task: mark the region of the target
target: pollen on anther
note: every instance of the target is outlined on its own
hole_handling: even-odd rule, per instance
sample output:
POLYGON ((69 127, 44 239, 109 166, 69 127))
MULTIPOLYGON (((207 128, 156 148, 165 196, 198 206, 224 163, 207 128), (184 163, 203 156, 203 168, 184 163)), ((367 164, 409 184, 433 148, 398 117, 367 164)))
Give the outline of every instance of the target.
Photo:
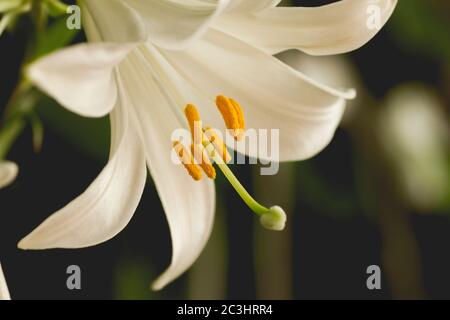
POLYGON ((181 161, 181 162, 188 172, 191 177, 195 180, 197 181, 201 180, 202 176, 201 170, 200 169, 195 163, 194 158, 191 152, 182 145, 179 141, 175 141, 173 144, 173 148, 181 161))
POLYGON ((192 104, 188 104, 185 108, 184 112, 189 124, 190 131, 192 136, 192 141, 196 144, 201 144, 203 138, 202 123, 200 115, 196 107, 192 104))
POLYGON ((242 108, 238 102, 231 98, 229 98, 230 101, 233 106, 238 117, 239 127, 240 129, 244 131, 245 129, 245 120, 244 113, 242 108))
POLYGON ((218 95, 216 99, 216 104, 224 120, 226 127, 232 131, 232 134, 235 140, 240 140, 244 137, 245 125, 244 113, 240 105, 235 100, 226 97, 222 95, 218 95))

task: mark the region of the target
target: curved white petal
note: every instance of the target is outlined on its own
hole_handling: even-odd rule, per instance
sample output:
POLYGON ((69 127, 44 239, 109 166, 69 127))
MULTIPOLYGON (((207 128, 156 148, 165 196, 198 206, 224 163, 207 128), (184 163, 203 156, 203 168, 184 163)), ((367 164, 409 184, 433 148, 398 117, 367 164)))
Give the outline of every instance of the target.
POLYGON ((111 128, 112 136, 110 160, 101 173, 85 192, 62 209, 52 215, 26 237, 19 242, 20 249, 76 248, 85 247, 95 245, 110 239, 123 230, 132 217, 139 202, 145 185, 146 174, 145 160, 140 141, 134 127, 130 125, 125 109, 128 108, 126 98, 120 101, 121 105, 114 109, 111 115, 111 128))
POLYGON ((31 65, 28 69, 28 75, 31 81, 38 87, 56 100, 67 109, 83 116, 94 117, 104 116, 111 111, 117 101, 117 85, 113 73, 114 68, 128 53, 134 47, 130 45, 122 45, 103 43, 82 44, 63 49, 40 59, 31 65))
POLYGON ((2 269, 1 264, 0 265, 0 300, 10 300, 10 294, 7 285, 2 269))
POLYGON ((223 15, 215 26, 222 30, 263 49, 267 52, 273 54, 289 49, 295 48, 312 55, 328 55, 349 52, 362 46, 375 36, 392 14, 397 4, 397 0, 343 0, 325 6, 317 7, 274 8, 250 14, 223 15))
POLYGON ((17 176, 19 169, 17 165, 15 163, 7 161, 2 161, 4 162, 0 162, 0 189, 5 187, 12 183, 15 179, 17 176))
MULTIPOLYGON (((344 110, 345 100, 354 98, 355 94, 354 90, 340 91, 318 83, 271 56, 235 38, 217 31, 209 31, 202 41, 183 53, 164 51, 162 53, 185 80, 189 81, 209 100, 209 104, 199 105, 206 122, 220 129, 224 129, 222 120, 214 105, 215 95, 224 94, 237 100, 243 106, 246 118, 247 128, 262 129, 280 129, 280 148, 279 152, 281 161, 306 159, 321 151, 331 140, 344 110)), ((271 158, 267 155, 257 154, 255 150, 245 150, 248 155, 267 160, 271 158)), ((242 145, 237 150, 244 152, 242 145)))
POLYGON ((215 1, 205 0, 154 0, 150 1, 144 0, 87 0, 86 4, 91 16, 95 19, 95 23, 104 41, 135 42, 149 41, 160 47, 173 50, 183 49, 201 36, 225 9, 229 0, 219 0, 215 1))
POLYGON ((227 8, 227 12, 237 13, 248 12, 255 12, 269 8, 274 7, 275 7, 283 0, 230 0, 230 2, 227 8))
POLYGON ((187 173, 183 167, 172 162, 170 155, 172 147, 171 136, 174 130, 185 127, 178 115, 182 115, 182 106, 177 105, 170 99, 165 86, 159 86, 154 79, 162 75, 143 53, 136 52, 120 66, 120 71, 123 76, 125 84, 133 100, 133 106, 137 116, 136 123, 140 129, 142 138, 145 144, 147 163, 165 211, 171 232, 173 253, 170 267, 153 283, 153 288, 157 290, 162 288, 189 268, 197 258, 203 249, 210 235, 214 219, 215 195, 213 182, 205 177, 199 182, 194 181, 187 173))
POLYGON ((141 14, 142 18, 146 23, 148 38, 153 44, 166 49, 177 50, 184 49, 194 41, 202 36, 218 16, 220 16, 226 7, 228 0, 219 0, 215 1, 203 0, 157 0, 153 1, 137 0, 127 0, 127 4, 141 14))

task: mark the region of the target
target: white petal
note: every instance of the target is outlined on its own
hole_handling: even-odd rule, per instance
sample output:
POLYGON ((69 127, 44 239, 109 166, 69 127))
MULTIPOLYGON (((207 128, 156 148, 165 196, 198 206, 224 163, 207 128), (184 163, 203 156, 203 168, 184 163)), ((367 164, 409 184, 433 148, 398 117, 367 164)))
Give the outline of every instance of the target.
POLYGON ((5 280, 1 265, 0 266, 0 300, 11 300, 7 285, 6 280, 5 280))
POLYGON ((34 84, 56 100, 67 109, 83 116, 96 117, 104 116, 111 111, 117 101, 117 88, 113 73, 114 67, 126 56, 133 46, 129 45, 103 44, 82 44, 63 49, 40 59, 29 67, 28 72, 29 77, 34 84))
POLYGON ((142 138, 145 142, 147 163, 165 211, 171 232, 173 253, 170 266, 156 281, 153 285, 154 290, 160 289, 179 276, 191 266, 203 249, 211 233, 215 203, 214 183, 205 177, 202 181, 196 182, 188 175, 182 165, 177 165, 172 162, 170 157, 172 145, 171 138, 172 132, 176 129, 187 126, 177 117, 178 112, 182 115, 182 107, 176 105, 170 101, 164 87, 158 87, 153 77, 161 76, 144 54, 135 53, 121 65, 120 70, 134 103, 133 105, 138 117, 137 123, 141 131, 142 138))
POLYGON ((230 0, 230 2, 227 8, 227 12, 239 13, 246 12, 255 12, 269 8, 274 7, 275 7, 283 0, 250 0, 252 1, 246 0, 230 0))
POLYGON ((156 45, 167 49, 178 50, 184 48, 203 35, 211 24, 225 9, 229 0, 212 1, 208 0, 154 0, 150 1, 144 0, 88 0, 86 4, 91 16, 95 19, 96 24, 103 41, 138 42, 148 40, 156 45), (123 13, 125 18, 121 18, 123 13))
POLYGON ((4 162, 0 162, 0 189, 5 187, 12 183, 15 179, 17 176, 19 169, 17 165, 15 163, 7 161, 2 161, 4 162))
POLYGON ((120 232, 128 223, 133 215, 141 197, 144 188, 146 177, 145 158, 141 148, 141 144, 133 126, 129 125, 126 110, 126 98, 121 101, 124 105, 116 107, 111 115, 111 121, 112 143, 110 160, 101 173, 85 192, 65 207, 52 215, 31 233, 19 242, 19 248, 26 249, 73 248, 85 247, 95 245, 110 239, 120 232))
POLYGON ((145 41, 147 37, 146 25, 142 20, 139 12, 128 6, 127 1, 121 0, 85 0, 81 2, 83 18, 83 23, 89 40, 92 41, 92 36, 95 31, 96 35, 96 41, 128 43, 145 41))
MULTIPOLYGON (((209 105, 199 105, 206 122, 220 129, 224 129, 221 119, 213 103, 217 94, 224 94, 237 100, 243 106, 246 117, 247 128, 262 129, 280 129, 280 161, 307 159, 320 151, 331 141, 344 109, 345 99, 352 99, 355 95, 355 90, 339 91, 318 83, 271 56, 228 35, 215 31, 209 31, 203 40, 189 50, 182 53, 164 51, 163 54, 181 74, 186 79, 209 99, 209 105)), ((269 159, 263 155, 248 151, 249 156, 269 159)))
POLYGON ((397 0, 344 0, 320 7, 274 8, 251 14, 245 14, 225 15, 221 17, 215 27, 251 43, 272 54, 289 49, 296 48, 312 55, 328 55, 349 52, 362 46, 375 36, 392 14, 397 4, 397 0))

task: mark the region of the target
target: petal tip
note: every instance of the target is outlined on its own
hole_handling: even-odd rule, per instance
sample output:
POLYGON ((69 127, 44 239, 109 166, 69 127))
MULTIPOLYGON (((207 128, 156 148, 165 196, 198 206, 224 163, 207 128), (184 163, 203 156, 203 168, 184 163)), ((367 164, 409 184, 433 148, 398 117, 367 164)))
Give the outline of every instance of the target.
POLYGON ((165 288, 170 281, 169 281, 166 279, 165 278, 164 274, 160 276, 150 284, 150 289, 153 291, 159 291, 165 288))
POLYGON ((13 162, 7 161, 0 163, 0 188, 6 187, 10 185, 16 178, 19 172, 19 168, 17 164, 13 162))
POLYGON ((31 65, 25 66, 24 71, 25 76, 33 83, 36 83, 36 79, 38 74, 36 63, 32 63, 31 65))
POLYGON ((347 100, 352 100, 356 98, 357 97, 357 93, 356 89, 352 88, 351 88, 349 89, 348 89, 346 94, 347 98, 347 100))
POLYGON ((49 248, 41 245, 40 246, 37 240, 36 242, 36 238, 33 231, 24 237, 18 242, 17 247, 18 249, 25 250, 36 250, 47 249, 49 248))
POLYGON ((17 248, 23 250, 29 250, 29 248, 26 243, 26 241, 27 243, 26 238, 24 238, 20 240, 17 245, 17 248))
MULTIPOLYGON (((17 245, 17 248, 23 250, 34 250, 41 249, 36 246, 32 244, 32 234, 34 233, 30 233, 19 241, 17 245)), ((43 247, 42 249, 44 249, 43 247)))

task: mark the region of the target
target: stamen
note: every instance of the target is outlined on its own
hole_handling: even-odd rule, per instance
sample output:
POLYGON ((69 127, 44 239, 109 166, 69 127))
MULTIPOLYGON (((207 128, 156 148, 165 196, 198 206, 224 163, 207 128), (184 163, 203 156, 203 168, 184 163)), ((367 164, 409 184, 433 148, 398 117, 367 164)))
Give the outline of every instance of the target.
POLYGON ((206 151, 203 146, 203 145, 196 144, 192 144, 191 147, 191 151, 194 156, 194 158, 209 178, 214 179, 216 178, 216 172, 210 160, 206 151))
POLYGON ((237 102, 222 95, 218 95, 216 99, 216 104, 225 122, 226 127, 232 131, 232 134, 235 140, 240 141, 244 137, 245 125, 243 110, 237 102))
POLYGON ((219 154, 222 159, 223 162, 228 163, 231 161, 231 157, 228 152, 226 145, 223 141, 218 135, 215 131, 215 130, 210 127, 206 127, 204 130, 204 133, 209 142, 213 144, 215 149, 219 154))
POLYGON ((192 140, 194 144, 201 144, 203 139, 202 123, 199 112, 198 111, 196 107, 192 104, 188 104, 185 108, 184 112, 189 124, 190 130, 192 136, 192 140))
POLYGON ((201 180, 202 176, 201 170, 199 168, 194 162, 194 159, 190 151, 185 148, 178 140, 173 143, 173 147, 179 158, 191 177, 196 181, 197 181, 201 180))

